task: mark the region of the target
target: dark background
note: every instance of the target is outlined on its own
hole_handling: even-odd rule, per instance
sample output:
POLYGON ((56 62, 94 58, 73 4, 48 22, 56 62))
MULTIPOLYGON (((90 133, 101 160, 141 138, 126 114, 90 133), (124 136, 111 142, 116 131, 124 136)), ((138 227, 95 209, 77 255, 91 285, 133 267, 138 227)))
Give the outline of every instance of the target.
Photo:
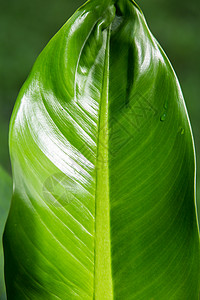
MULTIPOLYGON (((28 75, 35 60, 50 39, 73 13, 85 1, 79 0, 8 0, 0 2, 0 164, 11 173, 8 149, 8 126, 13 106, 20 88, 28 75)), ((194 0, 190 1, 182 0, 138 0, 137 2, 143 11, 150 29, 156 37, 167 54, 177 74, 182 87, 192 126, 195 139, 198 166, 197 179, 197 191, 198 201, 200 205, 200 134, 199 130, 200 120, 200 101, 199 97, 200 93, 200 0, 194 0)))

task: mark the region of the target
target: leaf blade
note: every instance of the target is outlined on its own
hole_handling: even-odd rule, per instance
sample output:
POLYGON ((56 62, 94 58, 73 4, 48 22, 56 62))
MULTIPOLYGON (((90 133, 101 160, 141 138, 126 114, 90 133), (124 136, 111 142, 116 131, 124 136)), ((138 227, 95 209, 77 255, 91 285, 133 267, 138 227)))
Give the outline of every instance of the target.
POLYGON ((191 296, 197 300, 199 287, 199 239, 194 201, 194 174, 195 170, 193 142, 188 118, 179 84, 164 53, 149 31, 141 11, 129 1, 121 0, 114 5, 104 2, 97 6, 97 1, 90 1, 78 11, 59 32, 42 52, 20 94, 12 119, 10 135, 10 145, 15 187, 10 215, 5 234, 6 263, 6 281, 9 298, 52 299, 93 299, 152 299, 187 299, 191 296), (110 48, 106 47, 110 23, 112 31, 109 38, 110 48), (116 7, 117 15, 112 14, 116 7))

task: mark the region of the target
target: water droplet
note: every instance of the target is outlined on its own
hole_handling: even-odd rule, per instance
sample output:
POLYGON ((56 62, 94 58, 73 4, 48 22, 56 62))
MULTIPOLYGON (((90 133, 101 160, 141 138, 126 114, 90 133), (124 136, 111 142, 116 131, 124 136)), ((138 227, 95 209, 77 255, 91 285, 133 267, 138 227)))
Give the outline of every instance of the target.
POLYGON ((184 135, 185 131, 185 129, 184 128, 180 126, 178 130, 178 134, 183 135, 184 135))
POLYGON ((168 102, 167 100, 164 104, 164 109, 167 110, 168 108, 168 102))
POLYGON ((160 118, 160 121, 165 121, 167 115, 166 111, 165 114, 164 112, 160 118))
POLYGON ((182 136, 185 132, 185 129, 183 128, 182 127, 180 132, 182 136))

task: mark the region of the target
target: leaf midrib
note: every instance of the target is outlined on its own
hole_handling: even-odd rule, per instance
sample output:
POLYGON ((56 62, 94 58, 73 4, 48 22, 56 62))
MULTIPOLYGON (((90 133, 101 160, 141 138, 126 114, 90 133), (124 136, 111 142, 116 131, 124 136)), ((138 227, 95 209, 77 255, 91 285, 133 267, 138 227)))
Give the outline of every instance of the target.
POLYGON ((106 34, 105 60, 104 61, 103 81, 101 95, 99 111, 98 137, 97 144, 96 173, 96 184, 95 207, 95 228, 94 271, 94 300, 113 300, 112 272, 111 269, 111 256, 110 233, 110 212, 109 189, 109 179, 108 156, 108 96, 109 92, 108 88, 109 82, 109 67, 110 27, 101 34, 106 34))

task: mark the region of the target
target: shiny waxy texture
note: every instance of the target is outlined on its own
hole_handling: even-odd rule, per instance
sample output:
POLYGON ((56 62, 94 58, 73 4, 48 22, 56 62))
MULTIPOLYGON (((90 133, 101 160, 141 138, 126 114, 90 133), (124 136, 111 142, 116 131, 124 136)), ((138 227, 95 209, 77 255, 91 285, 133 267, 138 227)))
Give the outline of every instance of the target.
POLYGON ((12 193, 12 181, 10 176, 0 167, 0 298, 1 300, 5 300, 6 298, 5 287, 4 280, 3 253, 2 237, 6 220, 8 215, 12 193))
POLYGON ((198 300, 199 282, 199 236, 196 216, 194 183, 195 165, 193 142, 190 126, 181 90, 173 70, 163 51, 148 29, 143 15, 137 5, 129 0, 109 1, 91 0, 78 10, 49 43, 38 58, 29 77, 20 92, 12 117, 10 131, 10 148, 14 180, 14 191, 10 213, 4 237, 6 267, 5 271, 8 299, 17 300, 27 299, 36 300, 44 299, 149 300, 181 300, 198 300))

